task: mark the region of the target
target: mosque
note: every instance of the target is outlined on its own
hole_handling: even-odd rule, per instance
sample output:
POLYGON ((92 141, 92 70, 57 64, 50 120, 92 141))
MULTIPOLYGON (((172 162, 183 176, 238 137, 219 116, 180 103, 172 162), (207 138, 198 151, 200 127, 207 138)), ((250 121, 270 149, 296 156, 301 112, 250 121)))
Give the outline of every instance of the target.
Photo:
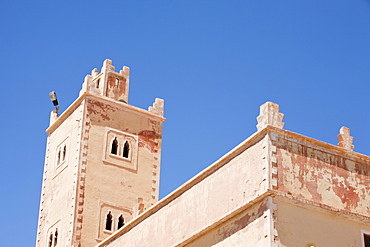
POLYGON ((349 128, 342 127, 339 132, 337 146, 330 144, 283 129, 283 116, 277 104, 270 102, 261 105, 256 132, 197 175, 164 198, 158 201, 162 132, 164 100, 157 98, 147 110, 128 104, 129 80, 129 68, 125 66, 118 73, 110 60, 106 59, 100 71, 94 68, 91 74, 86 76, 78 98, 60 115, 57 108, 51 112, 46 149, 36 247, 88 247, 92 246, 107 247, 172 247, 177 246, 196 247, 225 246, 278 247, 308 247, 343 246, 370 247, 370 157, 354 152, 349 128))

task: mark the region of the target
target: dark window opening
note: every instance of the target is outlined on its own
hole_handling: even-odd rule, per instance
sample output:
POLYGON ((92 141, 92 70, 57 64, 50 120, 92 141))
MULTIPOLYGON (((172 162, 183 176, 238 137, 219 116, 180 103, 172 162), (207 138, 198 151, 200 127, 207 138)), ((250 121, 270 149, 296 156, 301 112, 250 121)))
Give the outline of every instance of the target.
POLYGON ((57 165, 61 164, 60 163, 61 157, 61 152, 59 148, 57 158, 57 165))
POLYGON ((100 78, 99 78, 96 83, 96 88, 99 88, 100 84, 100 78))
POLYGON ((107 213, 106 221, 106 225, 105 229, 111 231, 112 229, 112 215, 110 210, 108 214, 107 213))
POLYGON ((52 247, 53 238, 53 234, 51 234, 49 238, 49 242, 48 246, 51 247, 52 247))
POLYGON ((62 161, 64 161, 66 156, 66 146, 64 146, 63 151, 63 156, 62 161))
POLYGON ((123 157, 126 158, 130 157, 129 156, 129 149, 130 151, 129 143, 126 141, 124 145, 123 153, 123 157))
POLYGON ((370 247, 370 235, 364 234, 364 247, 370 247))
POLYGON ((118 141, 115 137, 112 143, 111 152, 111 153, 117 155, 118 147, 118 141))
POLYGON ((58 236, 58 229, 56 229, 54 236, 54 247, 57 246, 58 236))
POLYGON ((119 79, 117 77, 115 82, 117 89, 119 86, 119 79))
POLYGON ((118 229, 119 229, 125 225, 124 219, 122 215, 120 215, 120 217, 118 219, 118 229))

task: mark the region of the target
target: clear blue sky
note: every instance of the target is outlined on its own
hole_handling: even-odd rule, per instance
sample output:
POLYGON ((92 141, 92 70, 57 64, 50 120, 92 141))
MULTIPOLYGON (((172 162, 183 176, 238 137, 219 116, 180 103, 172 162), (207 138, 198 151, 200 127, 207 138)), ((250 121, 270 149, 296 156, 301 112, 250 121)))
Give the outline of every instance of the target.
POLYGON ((0 246, 34 246, 35 241, 42 176, 49 114, 53 107, 48 97, 49 91, 56 90, 62 111, 77 98, 84 76, 96 67, 100 69, 104 59, 110 58, 117 69, 124 65, 131 67, 130 93, 129 98, 130 104, 143 108, 150 106, 156 97, 165 98, 165 116, 168 120, 164 123, 161 180, 161 198, 168 194, 256 131, 255 127, 260 105, 268 100, 278 103, 284 115, 285 129, 337 145, 337 135, 341 126, 349 127, 354 138, 355 151, 370 155, 370 116, 369 109, 370 77, 370 1, 361 0, 353 1, 348 0, 222 1, 165 0, 151 1, 35 1, 0 0, 0 78, 2 87, 0 101, 1 159, 0 246))

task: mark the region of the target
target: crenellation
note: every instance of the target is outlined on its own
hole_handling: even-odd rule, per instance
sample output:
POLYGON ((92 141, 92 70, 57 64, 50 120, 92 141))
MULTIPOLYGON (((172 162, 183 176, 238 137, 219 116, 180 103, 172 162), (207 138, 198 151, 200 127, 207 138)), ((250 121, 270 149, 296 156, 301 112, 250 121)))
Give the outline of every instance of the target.
POLYGON ((350 129, 344 126, 340 128, 340 134, 338 134, 338 142, 339 140, 338 146, 346 149, 352 151, 354 150, 354 145, 352 145, 354 137, 350 136, 350 129))
POLYGON ((99 72, 97 68, 95 68, 91 71, 91 75, 93 76, 94 80, 97 75, 98 77, 99 72))
POLYGON ((93 76, 91 75, 86 75, 84 79, 84 81, 82 85, 82 89, 80 91, 79 96, 83 95, 85 93, 93 94, 98 95, 100 95, 100 91, 99 88, 96 88, 95 83, 93 80, 93 76))
POLYGON ((159 116, 163 116, 164 114, 164 100, 159 98, 156 98, 154 103, 153 104, 153 105, 148 108, 148 111, 154 114, 159 116))
POLYGON ((115 72, 115 68, 112 64, 112 60, 106 59, 104 62, 100 74, 97 68, 92 70, 91 75, 86 75, 82 88, 80 92, 79 97, 86 93, 94 95, 98 95, 116 100, 128 104, 129 82, 129 76, 130 70, 128 66, 123 66, 119 73, 115 72))
POLYGON ((101 69, 102 74, 103 73, 110 72, 114 72, 115 68, 112 64, 112 60, 108 59, 105 59, 103 63, 103 65, 101 69))
POLYGON ((260 131, 266 127, 270 125, 281 129, 283 128, 284 124, 282 121, 284 116, 284 114, 279 112, 279 105, 275 103, 271 102, 266 102, 260 106, 260 114, 257 118, 258 123, 257 126, 257 130, 260 131))
POLYGON ((130 68, 126 66, 123 66, 122 70, 120 70, 120 74, 124 76, 125 77, 129 77, 130 72, 130 68))

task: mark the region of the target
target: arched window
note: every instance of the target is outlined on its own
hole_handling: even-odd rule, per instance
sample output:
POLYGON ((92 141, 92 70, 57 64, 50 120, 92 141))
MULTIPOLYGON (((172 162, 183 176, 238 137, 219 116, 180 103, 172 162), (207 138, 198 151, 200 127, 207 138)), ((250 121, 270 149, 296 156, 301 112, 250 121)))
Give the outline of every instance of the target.
POLYGON ((119 229, 125 225, 124 219, 122 215, 122 213, 118 219, 118 225, 117 229, 119 229))
POLYGON ((116 78, 115 83, 115 84, 118 89, 119 85, 119 80, 120 79, 116 78))
POLYGON ((62 159, 62 161, 65 161, 66 155, 66 145, 64 145, 62 159))
POLYGON ((58 229, 56 229, 54 236, 54 247, 57 246, 58 236, 58 229))
POLYGON ((123 152, 123 156, 124 158, 128 158, 129 156, 129 151, 130 149, 128 141, 126 141, 124 145, 123 152))
POLYGON ((118 147, 118 141, 116 137, 115 137, 113 141, 112 140, 111 153, 117 155, 118 147))
POLYGON ((99 88, 100 84, 100 78, 99 78, 96 83, 96 88, 99 88))
POLYGON ((53 234, 50 234, 48 247, 52 247, 53 238, 53 234))
POLYGON ((112 215, 110 210, 106 217, 106 225, 105 229, 111 231, 112 229, 112 215))

